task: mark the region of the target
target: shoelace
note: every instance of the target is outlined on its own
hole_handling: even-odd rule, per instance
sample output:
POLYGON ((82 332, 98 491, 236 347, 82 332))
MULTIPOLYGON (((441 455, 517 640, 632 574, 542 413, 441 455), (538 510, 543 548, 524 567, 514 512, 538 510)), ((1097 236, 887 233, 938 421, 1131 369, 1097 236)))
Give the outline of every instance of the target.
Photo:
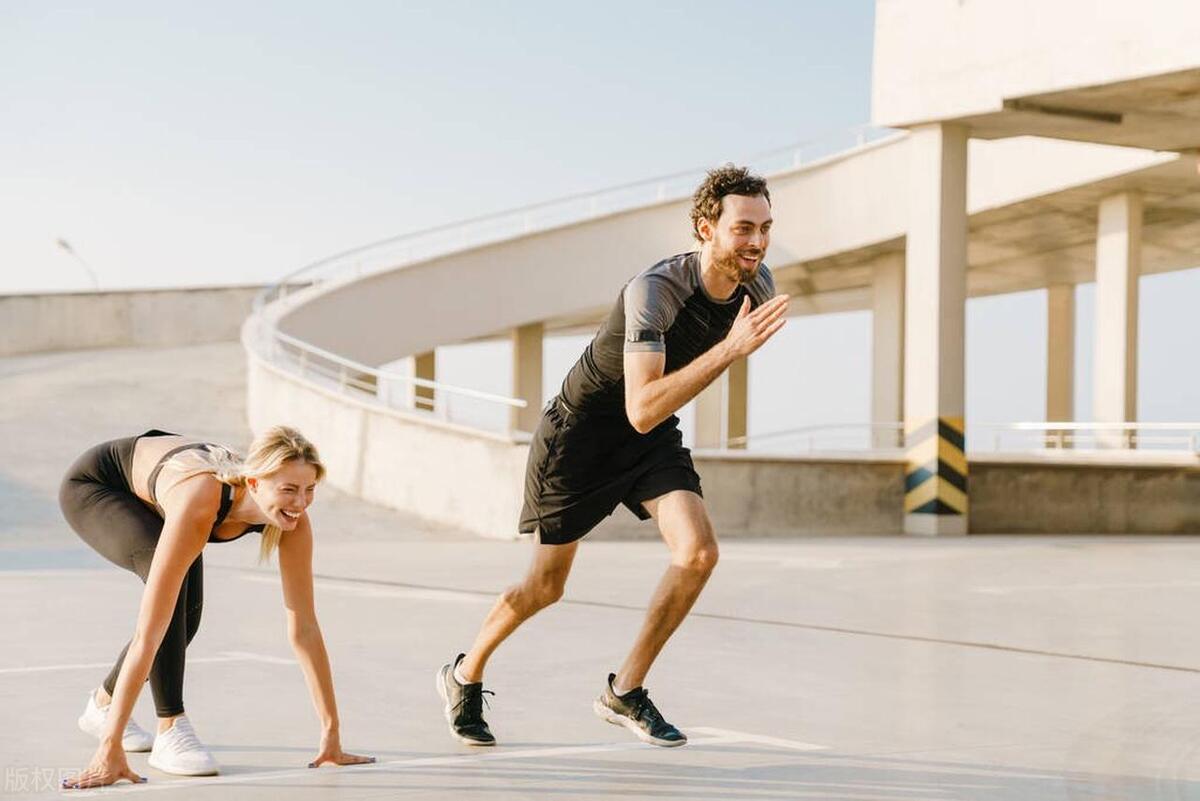
POLYGON ((205 749, 187 720, 177 720, 171 730, 176 733, 174 737, 168 738, 168 744, 174 752, 179 753, 205 749))
POLYGON ((455 705, 454 710, 457 711, 460 706, 470 722, 474 722, 482 717, 483 703, 490 709, 490 704, 484 696, 489 695, 495 696, 494 692, 484 689, 477 690, 465 691, 461 700, 455 705))
POLYGON ((634 719, 641 719, 644 715, 646 720, 656 727, 664 722, 661 714, 649 697, 648 691, 644 689, 639 694, 637 699, 634 705, 633 714, 634 719))

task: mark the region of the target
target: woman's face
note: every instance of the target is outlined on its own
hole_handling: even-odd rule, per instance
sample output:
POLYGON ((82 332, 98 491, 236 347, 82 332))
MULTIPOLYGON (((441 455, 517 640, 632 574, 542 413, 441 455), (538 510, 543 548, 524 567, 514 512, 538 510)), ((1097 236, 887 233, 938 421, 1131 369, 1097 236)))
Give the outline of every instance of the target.
POLYGON ((312 464, 298 460, 288 460, 274 473, 267 476, 247 480, 247 487, 255 502, 269 522, 288 532, 296 527, 305 510, 313 501, 318 472, 312 464))

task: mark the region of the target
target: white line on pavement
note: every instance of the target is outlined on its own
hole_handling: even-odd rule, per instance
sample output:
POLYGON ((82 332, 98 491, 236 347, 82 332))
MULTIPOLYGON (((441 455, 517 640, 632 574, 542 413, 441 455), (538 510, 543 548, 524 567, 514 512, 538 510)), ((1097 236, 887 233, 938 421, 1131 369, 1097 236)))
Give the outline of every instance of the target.
POLYGON ((971 588, 972 592, 991 595, 1007 595, 1024 592, 1050 592, 1059 593, 1072 590, 1095 591, 1128 590, 1156 590, 1200 588, 1200 582, 1187 580, 1148 582, 1066 583, 1033 585, 979 586, 971 588))
POLYGON ((82 577, 99 577, 110 576, 120 580, 120 572, 103 566, 99 568, 73 568, 51 569, 5 570, 0 570, 0 580, 21 579, 33 578, 38 579, 49 579, 53 578, 70 579, 78 579, 82 577))
POLYGON ((741 742, 747 742, 794 750, 806 751, 825 750, 828 746, 820 745, 750 733, 711 727, 691 727, 688 731, 711 735, 718 738, 728 738, 741 742))
MULTIPOLYGON (((431 588, 393 587, 365 584, 326 578, 315 578, 313 584, 317 589, 342 593, 359 597, 380 598, 401 598, 413 600, 448 601, 452 602, 491 605, 496 600, 492 597, 473 593, 431 588)), ((248 574, 241 577, 246 581, 278 585, 279 579, 273 576, 248 574)))
MULTIPOLYGON (((295 660, 246 652, 234 651, 227 651, 215 656, 203 657, 188 657, 187 664, 248 661, 275 664, 283 664, 292 665, 296 664, 295 660)), ((73 670, 106 668, 111 667, 112 662, 101 662, 99 663, 86 663, 0 668, 0 675, 36 673, 73 670)))
MULTIPOLYGON (((653 748, 637 741, 616 743, 507 750, 501 749, 487 753, 459 754, 429 757, 406 758, 362 766, 345 768, 347 778, 359 773, 426 767, 450 766, 517 759, 531 759, 583 755, 653 748)), ((287 778, 322 775, 325 770, 301 768, 275 771, 172 780, 139 784, 120 784, 95 790, 74 792, 71 796, 110 795, 116 793, 136 793, 180 789, 190 787, 208 787, 220 784, 236 784, 287 778)), ((794 750, 822 750, 824 746, 730 730, 705 727, 692 727, 690 731, 710 734, 714 736, 690 739, 687 748, 732 744, 746 742, 794 750)))

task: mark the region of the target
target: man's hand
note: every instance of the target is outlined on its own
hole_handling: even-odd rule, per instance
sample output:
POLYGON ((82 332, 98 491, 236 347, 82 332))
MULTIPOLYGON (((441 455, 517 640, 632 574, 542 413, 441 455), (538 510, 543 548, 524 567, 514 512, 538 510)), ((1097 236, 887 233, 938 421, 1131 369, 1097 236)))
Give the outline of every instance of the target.
POLYGON ((790 296, 781 293, 754 310, 750 311, 751 299, 746 296, 731 329, 725 339, 725 343, 734 359, 745 357, 757 350, 787 322, 785 316, 790 296))

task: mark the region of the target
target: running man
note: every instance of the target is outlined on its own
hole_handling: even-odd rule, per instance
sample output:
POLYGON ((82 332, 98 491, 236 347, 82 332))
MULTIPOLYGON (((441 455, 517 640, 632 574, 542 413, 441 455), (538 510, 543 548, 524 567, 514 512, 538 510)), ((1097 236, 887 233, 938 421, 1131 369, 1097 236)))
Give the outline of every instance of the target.
POLYGON ((642 685, 654 660, 695 602, 718 561, 718 544, 701 496, 700 481, 681 435, 675 413, 721 375, 732 363, 753 353, 784 325, 788 296, 774 294, 774 281, 763 261, 772 222, 767 182, 743 168, 727 165, 710 172, 694 194, 690 220, 700 249, 660 261, 628 282, 609 315, 544 412, 530 445, 520 532, 538 534, 532 564, 524 580, 504 592, 488 614, 470 651, 438 670, 437 685, 452 735, 467 745, 493 746, 496 741, 482 715, 484 668, 491 654, 520 624, 561 597, 580 539, 622 504, 642 520, 654 518, 670 551, 670 564, 653 597, 640 632, 620 669, 610 676, 592 708, 603 720, 629 728, 640 740, 660 746, 682 746, 688 738, 661 716, 642 685))

